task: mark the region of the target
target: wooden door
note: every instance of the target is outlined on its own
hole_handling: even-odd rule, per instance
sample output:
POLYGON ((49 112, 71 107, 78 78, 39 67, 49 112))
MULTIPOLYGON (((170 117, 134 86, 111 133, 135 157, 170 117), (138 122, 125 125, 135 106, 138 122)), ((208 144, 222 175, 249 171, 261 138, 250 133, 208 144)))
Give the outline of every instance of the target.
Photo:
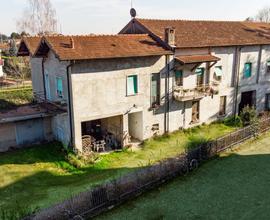
POLYGON ((198 122, 199 120, 199 101, 196 101, 192 102, 192 122, 198 122))

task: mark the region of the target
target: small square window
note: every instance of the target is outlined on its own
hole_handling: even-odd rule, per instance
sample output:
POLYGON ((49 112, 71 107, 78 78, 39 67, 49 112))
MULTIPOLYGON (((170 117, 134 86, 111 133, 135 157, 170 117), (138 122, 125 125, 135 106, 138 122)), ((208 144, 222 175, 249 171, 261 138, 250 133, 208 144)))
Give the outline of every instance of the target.
POLYGON ((132 76, 128 76, 127 79, 127 94, 128 96, 135 95, 138 93, 138 76, 136 75, 130 75, 132 76))
POLYGON ((252 63, 245 63, 244 70, 244 78, 248 78, 251 77, 252 73, 252 63))

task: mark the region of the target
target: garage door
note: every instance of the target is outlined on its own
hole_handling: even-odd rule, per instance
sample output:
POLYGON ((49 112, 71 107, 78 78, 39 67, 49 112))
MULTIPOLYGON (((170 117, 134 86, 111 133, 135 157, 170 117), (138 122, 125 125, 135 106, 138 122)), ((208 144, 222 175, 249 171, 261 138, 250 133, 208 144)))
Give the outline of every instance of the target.
POLYGON ((29 145, 34 144, 40 142, 44 140, 44 136, 43 119, 36 119, 34 120, 29 120, 16 123, 16 139, 17 145, 29 145))

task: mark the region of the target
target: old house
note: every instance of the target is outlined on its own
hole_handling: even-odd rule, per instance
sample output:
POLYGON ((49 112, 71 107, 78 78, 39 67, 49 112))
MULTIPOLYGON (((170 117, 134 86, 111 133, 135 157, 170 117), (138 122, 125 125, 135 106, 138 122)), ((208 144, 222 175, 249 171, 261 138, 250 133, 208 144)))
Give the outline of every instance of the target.
POLYGON ((234 114, 238 114, 245 105, 256 105, 258 112, 270 108, 270 41, 268 37, 270 30, 270 25, 262 23, 201 21, 163 20, 138 19, 134 17, 118 35, 78 36, 44 36, 36 47, 32 47, 29 39, 22 40, 18 55, 30 55, 32 71, 34 93, 39 102, 49 102, 67 110, 52 117, 51 124, 54 137, 66 145, 75 146, 79 151, 83 151, 84 137, 90 137, 96 140, 103 140, 107 148, 113 149, 147 139, 156 134, 160 134, 209 122, 234 114))

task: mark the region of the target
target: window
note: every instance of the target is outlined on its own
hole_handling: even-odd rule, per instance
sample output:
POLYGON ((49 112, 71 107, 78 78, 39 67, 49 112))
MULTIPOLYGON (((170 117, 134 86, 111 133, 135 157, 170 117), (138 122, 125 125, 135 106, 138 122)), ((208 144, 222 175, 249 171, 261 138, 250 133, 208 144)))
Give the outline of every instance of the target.
POLYGON ((266 73, 270 73, 270 61, 267 61, 266 66, 266 73))
POLYGON ((202 86, 204 83, 204 68, 197 68, 195 72, 197 75, 197 86, 202 86))
POLYGON ((215 68, 215 72, 214 76, 216 80, 220 81, 222 78, 223 71, 222 70, 222 66, 216 66, 215 68))
POLYGON ((221 96, 220 99, 220 104, 219 115, 222 116, 226 114, 226 107, 227 97, 225 96, 221 96))
POLYGON ((252 63, 245 63, 244 70, 244 78, 248 78, 251 77, 252 73, 252 63))
POLYGON ((175 73, 175 82, 176 86, 183 86, 183 71, 181 70, 177 70, 175 73))
POLYGON ((63 98, 63 82, 62 78, 58 77, 56 78, 57 94, 58 98, 63 98))
POLYGON ((159 105, 160 103, 160 73, 154 73, 153 75, 152 73, 151 82, 151 104, 153 108, 155 105, 159 105))
POLYGON ((266 94, 266 110, 269 111, 270 111, 270 93, 268 94, 266 94))
POLYGON ((127 94, 128 96, 135 95, 138 93, 138 79, 137 75, 130 75, 132 76, 128 76, 127 79, 127 94))

